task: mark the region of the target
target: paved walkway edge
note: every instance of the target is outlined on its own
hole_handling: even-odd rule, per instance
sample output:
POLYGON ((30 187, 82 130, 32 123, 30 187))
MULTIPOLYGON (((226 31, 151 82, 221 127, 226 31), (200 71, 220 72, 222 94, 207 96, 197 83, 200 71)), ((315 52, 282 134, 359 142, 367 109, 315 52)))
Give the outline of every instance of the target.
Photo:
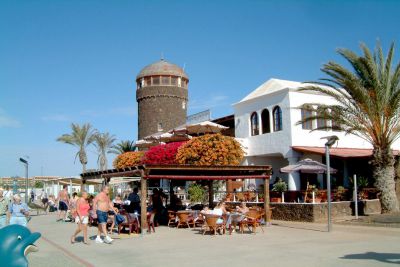
POLYGON ((42 239, 50 244, 60 250, 69 257, 77 261, 87 267, 95 267, 95 266, 81 258, 75 255, 66 249, 52 241, 51 241, 42 235, 42 239))

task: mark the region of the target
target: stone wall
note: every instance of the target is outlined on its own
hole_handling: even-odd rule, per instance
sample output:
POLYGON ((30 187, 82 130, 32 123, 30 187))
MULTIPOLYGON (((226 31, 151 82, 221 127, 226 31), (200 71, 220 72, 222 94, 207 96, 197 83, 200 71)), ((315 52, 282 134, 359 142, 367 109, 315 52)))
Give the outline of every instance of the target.
POLYGON ((188 90, 184 88, 169 86, 152 86, 143 88, 136 90, 136 97, 138 104, 138 139, 142 139, 142 138, 155 133, 159 131, 158 127, 161 123, 162 131, 164 132, 178 126, 186 123, 188 94, 188 90))
MULTIPOLYGON (((319 203, 315 204, 309 203, 271 203, 270 205, 274 208, 272 214, 272 219, 279 220, 292 221, 315 222, 319 222, 327 220, 328 208, 327 203, 319 203)), ((340 202, 332 202, 331 211, 332 218, 335 219, 345 218, 345 217, 354 215, 354 202, 348 201, 344 201, 340 202)), ((380 202, 377 198, 376 200, 364 200, 359 202, 358 205, 359 215, 379 214, 381 209, 380 202)))

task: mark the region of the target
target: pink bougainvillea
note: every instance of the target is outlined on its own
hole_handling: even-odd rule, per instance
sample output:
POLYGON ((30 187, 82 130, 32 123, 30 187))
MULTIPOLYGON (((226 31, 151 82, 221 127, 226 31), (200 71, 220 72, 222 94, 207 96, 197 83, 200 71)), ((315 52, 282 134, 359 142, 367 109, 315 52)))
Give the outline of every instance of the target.
POLYGON ((173 164, 177 164, 176 157, 177 152, 180 146, 181 147, 185 142, 170 142, 172 143, 158 145, 150 148, 145 154, 142 160, 143 165, 144 164, 157 164, 164 165, 173 164))

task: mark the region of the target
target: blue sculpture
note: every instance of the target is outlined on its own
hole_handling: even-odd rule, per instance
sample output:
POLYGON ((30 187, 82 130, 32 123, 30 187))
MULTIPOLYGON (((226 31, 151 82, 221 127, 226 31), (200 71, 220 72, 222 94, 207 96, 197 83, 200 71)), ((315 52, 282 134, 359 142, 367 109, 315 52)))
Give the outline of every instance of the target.
POLYGON ((0 267, 24 267, 28 266, 28 262, 26 258, 27 254, 38 250, 34 243, 34 242, 40 238, 41 234, 39 233, 33 233, 27 228, 23 226, 19 225, 13 224, 0 229, 0 267))

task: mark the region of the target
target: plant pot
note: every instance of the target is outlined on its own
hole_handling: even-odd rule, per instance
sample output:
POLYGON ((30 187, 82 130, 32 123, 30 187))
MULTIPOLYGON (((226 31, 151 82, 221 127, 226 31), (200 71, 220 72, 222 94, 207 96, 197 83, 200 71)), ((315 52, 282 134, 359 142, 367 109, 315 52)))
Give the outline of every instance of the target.
POLYGON ((282 202, 281 198, 276 197, 272 197, 274 198, 271 198, 271 202, 280 203, 282 202))

